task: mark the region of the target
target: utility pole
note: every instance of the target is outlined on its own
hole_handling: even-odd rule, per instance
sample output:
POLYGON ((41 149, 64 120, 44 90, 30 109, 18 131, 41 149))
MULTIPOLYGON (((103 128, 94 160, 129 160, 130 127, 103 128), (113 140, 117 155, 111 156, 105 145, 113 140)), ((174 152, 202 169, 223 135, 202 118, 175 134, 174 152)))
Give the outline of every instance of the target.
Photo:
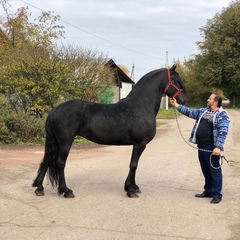
MULTIPOLYGON (((166 51, 166 68, 168 68, 168 51, 166 51)), ((167 94, 165 98, 166 100, 166 110, 168 110, 168 98, 167 94)))
POLYGON ((133 64, 131 73, 130 77, 134 82, 134 68, 135 68, 134 64, 133 64))

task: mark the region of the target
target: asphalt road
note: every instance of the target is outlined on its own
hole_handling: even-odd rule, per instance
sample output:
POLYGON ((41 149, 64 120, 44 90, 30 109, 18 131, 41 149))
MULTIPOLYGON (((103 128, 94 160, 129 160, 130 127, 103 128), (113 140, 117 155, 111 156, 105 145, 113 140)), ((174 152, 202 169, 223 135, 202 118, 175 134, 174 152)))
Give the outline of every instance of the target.
MULTIPOLYGON (((198 240, 235 240, 240 239, 240 159, 239 155, 240 131, 239 111, 228 110, 231 121, 230 130, 225 147, 224 156, 233 161, 230 166, 224 161, 222 168, 224 177, 222 202, 218 204, 210 204, 210 199, 197 199, 194 195, 202 192, 203 178, 197 158, 197 151, 185 143, 179 134, 175 120, 161 120, 156 137, 147 147, 140 160, 137 172, 136 180, 142 192, 138 198, 128 198, 123 190, 124 182, 127 175, 131 152, 131 146, 107 146, 91 145, 83 148, 78 146, 73 147, 68 159, 66 169, 66 178, 68 186, 73 190, 76 197, 72 199, 66 199, 62 196, 58 196, 57 191, 45 182, 45 196, 39 197, 35 195, 31 184, 36 175, 39 163, 43 156, 43 146, 13 147, 0 146, 0 240, 57 240, 61 239, 82 240, 181 240, 185 239, 198 240)), ((183 116, 179 118, 179 122, 183 136, 188 139, 194 120, 183 116)))

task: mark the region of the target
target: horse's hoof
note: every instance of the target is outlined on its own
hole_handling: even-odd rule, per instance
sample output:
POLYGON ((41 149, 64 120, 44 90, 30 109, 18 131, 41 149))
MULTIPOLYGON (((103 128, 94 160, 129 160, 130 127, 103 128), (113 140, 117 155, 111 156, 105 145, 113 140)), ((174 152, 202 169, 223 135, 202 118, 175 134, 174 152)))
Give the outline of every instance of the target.
POLYGON ((65 193, 64 196, 66 198, 75 198, 75 196, 72 192, 70 193, 65 193))
POLYGON ((140 189, 136 189, 135 192, 136 193, 140 194, 141 193, 142 193, 140 189))
POLYGON ((35 194, 38 196, 44 196, 44 194, 45 196, 44 191, 35 190, 35 194))
POLYGON ((135 193, 127 193, 127 196, 130 198, 138 198, 139 196, 135 193))

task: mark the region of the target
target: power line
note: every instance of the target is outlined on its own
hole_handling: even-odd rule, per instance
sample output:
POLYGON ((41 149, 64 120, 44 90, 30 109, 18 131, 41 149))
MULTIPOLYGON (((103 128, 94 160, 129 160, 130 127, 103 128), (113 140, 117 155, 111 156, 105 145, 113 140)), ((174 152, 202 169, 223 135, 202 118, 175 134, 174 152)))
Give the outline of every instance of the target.
MULTIPOLYGON (((155 56, 147 55, 149 54, 144 53, 128 48, 116 43, 109 40, 105 38, 99 36, 90 32, 75 25, 64 20, 60 19, 60 21, 72 27, 77 29, 90 35, 94 37, 104 41, 121 48, 138 54, 152 58, 164 60, 164 58, 160 58, 155 56)), ((23 0, 19 0, 22 2, 42 12, 46 12, 45 11, 39 8, 34 5, 27 2, 23 0)))

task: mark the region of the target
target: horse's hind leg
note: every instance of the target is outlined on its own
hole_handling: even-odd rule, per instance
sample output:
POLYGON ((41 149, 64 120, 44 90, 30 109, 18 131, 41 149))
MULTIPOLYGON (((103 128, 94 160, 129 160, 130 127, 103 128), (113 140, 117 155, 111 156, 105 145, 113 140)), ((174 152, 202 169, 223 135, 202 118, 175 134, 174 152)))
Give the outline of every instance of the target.
POLYGON ((146 144, 137 144, 133 146, 132 156, 131 159, 129 173, 125 182, 125 187, 124 187, 126 192, 129 197, 138 197, 137 193, 141 193, 141 192, 135 181, 135 177, 139 159, 146 146, 146 144))
POLYGON ((43 182, 46 172, 48 168, 48 165, 45 160, 46 155, 45 155, 43 160, 39 168, 38 173, 38 174, 32 185, 33 187, 37 187, 37 190, 36 188, 35 192, 37 196, 42 196, 44 195, 44 191, 43 182))
POLYGON ((67 158, 69 153, 70 147, 62 147, 61 149, 60 147, 59 155, 57 159, 57 165, 59 181, 58 192, 60 194, 64 194, 62 195, 66 198, 73 198, 75 197, 72 190, 67 187, 65 179, 65 175, 64 171, 66 163, 67 158))

